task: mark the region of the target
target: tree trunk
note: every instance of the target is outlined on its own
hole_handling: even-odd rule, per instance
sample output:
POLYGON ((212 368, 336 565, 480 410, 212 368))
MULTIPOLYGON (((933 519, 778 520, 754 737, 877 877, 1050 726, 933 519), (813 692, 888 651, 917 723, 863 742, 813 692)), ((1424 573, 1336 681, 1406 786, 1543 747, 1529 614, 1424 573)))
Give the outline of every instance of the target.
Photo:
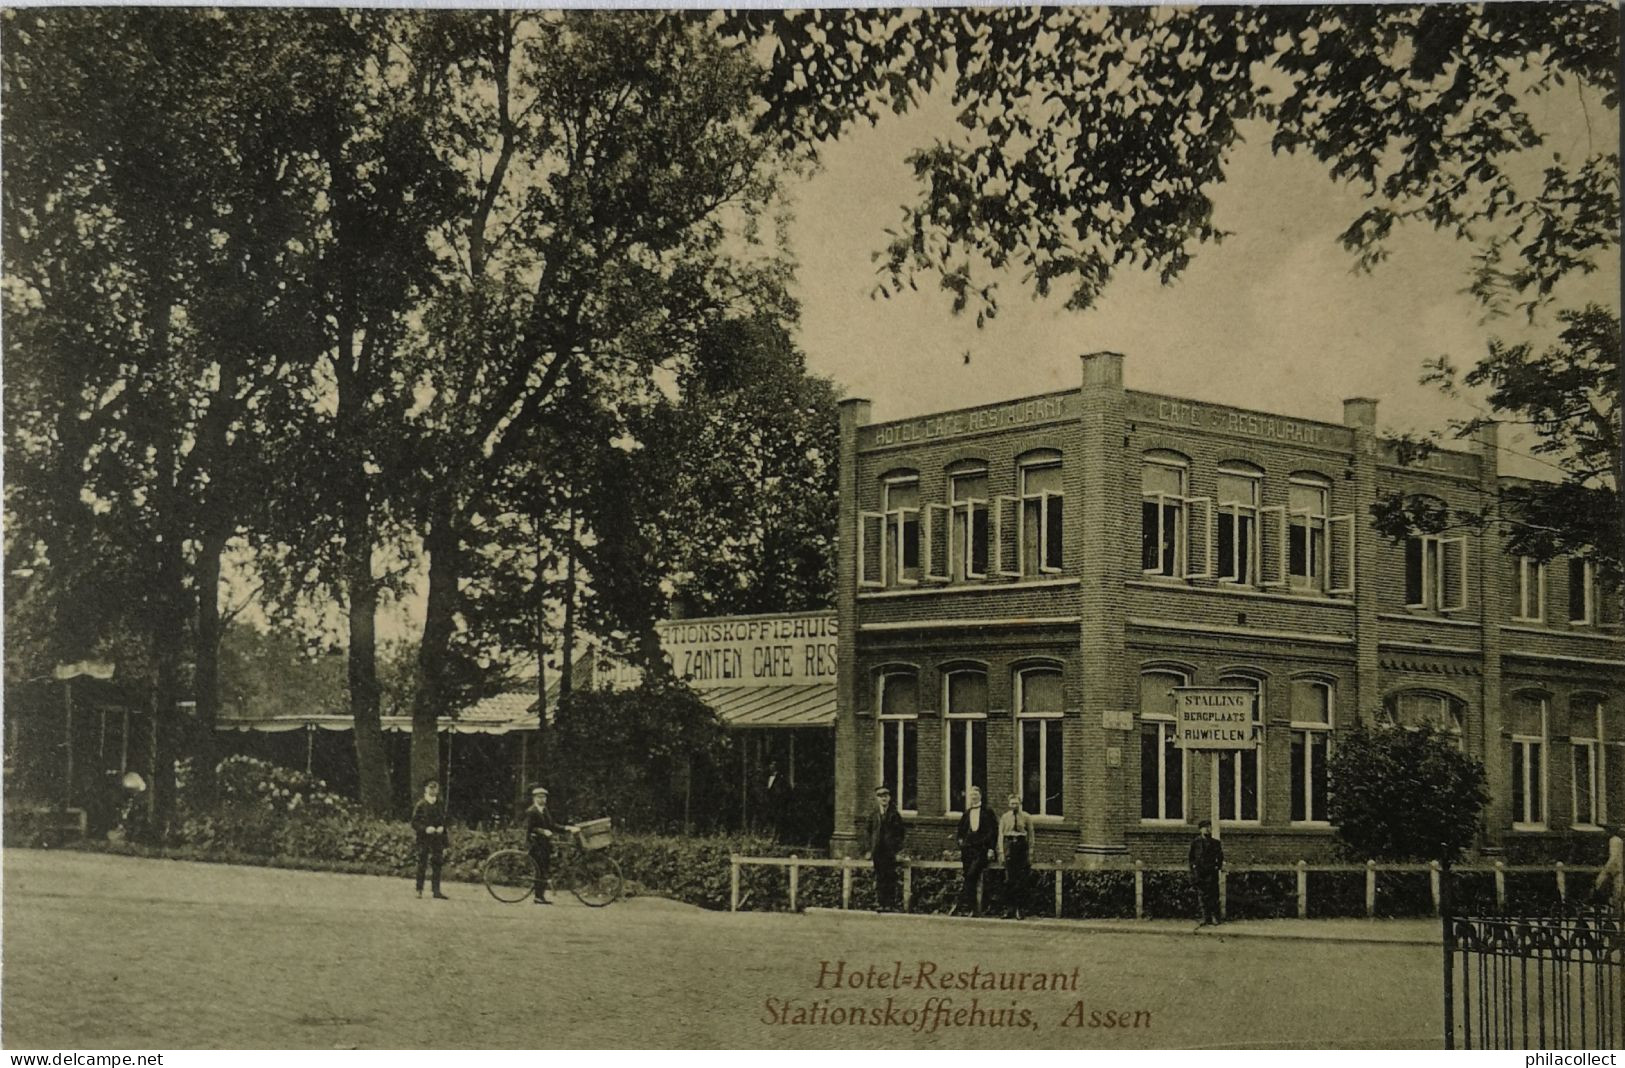
POLYGON ((376 658, 376 634, 377 588, 372 569, 372 533, 367 494, 352 494, 345 504, 345 585, 348 598, 347 620, 348 634, 347 681, 353 722, 361 805, 373 815, 388 815, 391 803, 390 776, 381 723, 380 698, 376 658))
POLYGON ((454 631, 454 618, 459 567, 456 558, 458 537, 450 528, 449 508, 436 506, 423 541, 429 567, 424 628, 417 659, 417 674, 412 713, 411 765, 414 788, 428 779, 438 779, 440 770, 440 745, 438 737, 438 717, 445 708, 444 675, 454 631))
POLYGON ((575 549, 576 517, 573 507, 569 515, 569 525, 566 543, 566 577, 562 632, 562 650, 558 704, 561 709, 569 703, 573 692, 574 676, 575 614, 577 575, 577 555, 575 549))
POLYGON ((223 627, 219 604, 222 556, 227 538, 223 530, 208 530, 201 539, 196 581, 198 601, 196 638, 194 696, 196 703, 193 779, 200 801, 213 800, 217 754, 215 735, 220 707, 219 658, 223 627))

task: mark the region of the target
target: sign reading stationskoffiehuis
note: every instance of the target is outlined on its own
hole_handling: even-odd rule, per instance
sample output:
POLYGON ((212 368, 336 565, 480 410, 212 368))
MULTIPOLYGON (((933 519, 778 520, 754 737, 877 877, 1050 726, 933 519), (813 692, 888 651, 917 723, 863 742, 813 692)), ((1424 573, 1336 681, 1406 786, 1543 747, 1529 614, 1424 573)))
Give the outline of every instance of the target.
MULTIPOLYGON (((837 623, 833 612, 665 621, 655 626, 675 677, 701 688, 796 686, 824 683, 835 684, 837 623)), ((612 665, 608 681, 616 686, 637 684, 638 670, 625 665, 612 665)))
POLYGON ((1245 688, 1177 687, 1173 690, 1175 701, 1175 746, 1182 749, 1211 750, 1253 749, 1257 746, 1253 728, 1256 692, 1245 688))

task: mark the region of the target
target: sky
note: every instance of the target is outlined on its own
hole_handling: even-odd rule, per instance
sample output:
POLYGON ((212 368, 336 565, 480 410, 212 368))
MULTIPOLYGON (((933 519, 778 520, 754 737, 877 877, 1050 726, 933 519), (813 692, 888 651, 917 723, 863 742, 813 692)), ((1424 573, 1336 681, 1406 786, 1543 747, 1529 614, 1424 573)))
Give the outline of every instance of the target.
MULTIPOLYGON (((969 315, 952 316, 949 295, 922 278, 919 290, 880 301, 868 295, 878 278, 870 258, 915 192, 905 150, 955 133, 951 109, 938 97, 920 112, 859 129, 823 151, 824 169, 797 189, 790 241, 800 263, 801 343, 813 371, 833 378, 849 395, 871 399, 876 422, 1076 386, 1083 352, 1123 352, 1126 387, 1340 423, 1344 397, 1376 397, 1381 428, 1394 431, 1442 428, 1447 419, 1476 413, 1417 384, 1423 361, 1445 354, 1464 369, 1484 353, 1487 337, 1549 339, 1550 317, 1533 334, 1519 313, 1486 322, 1484 308, 1464 292, 1472 249, 1452 236, 1414 225, 1397 231, 1389 260, 1362 274, 1336 237, 1364 208, 1356 190, 1335 185, 1313 159, 1272 156, 1262 126, 1235 153, 1229 181, 1214 190, 1215 224, 1233 236, 1198 250, 1191 266, 1169 286, 1133 267, 1115 277, 1094 309, 1067 312, 1061 298, 1033 299, 1017 271, 1001 276, 998 317, 981 330, 969 315)), ((1591 130, 1577 95, 1553 98, 1540 117, 1553 149, 1572 157, 1618 142, 1617 129, 1591 130)), ((1618 304, 1618 262, 1560 291, 1565 299, 1618 304)), ((1503 434, 1503 472, 1552 478, 1551 468, 1520 457, 1522 443, 1503 434)), ((1591 114, 1606 114, 1593 99, 1591 114)))

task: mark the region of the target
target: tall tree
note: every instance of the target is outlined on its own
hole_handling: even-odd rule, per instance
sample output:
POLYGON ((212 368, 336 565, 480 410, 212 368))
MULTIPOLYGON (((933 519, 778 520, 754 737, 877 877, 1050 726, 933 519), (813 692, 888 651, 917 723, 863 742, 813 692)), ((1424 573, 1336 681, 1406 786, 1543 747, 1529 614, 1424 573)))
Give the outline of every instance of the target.
MULTIPOLYGON (((465 56, 442 80, 455 101, 442 114, 447 155, 461 171, 468 211, 442 235, 456 265, 429 309, 416 386, 414 515, 429 570, 413 743, 414 778, 432 774, 438 760, 434 724, 445 711, 468 575, 488 517, 510 511, 492 493, 515 463, 537 470, 566 467, 558 454, 537 451, 562 439, 543 427, 569 425, 571 449, 596 464, 617 432, 617 409, 655 392, 654 369, 687 359, 698 328, 748 301, 758 277, 725 243, 729 232, 740 232, 772 194, 772 152, 748 131, 753 73, 745 59, 720 46, 696 19, 638 12, 494 13, 440 27, 447 56, 465 56)), ((606 497, 602 526, 583 513, 583 547, 603 555, 633 530, 613 519, 615 502, 606 497)), ((598 586, 620 581, 625 572, 599 569, 598 586)), ((620 604, 652 603, 640 596, 620 604)))

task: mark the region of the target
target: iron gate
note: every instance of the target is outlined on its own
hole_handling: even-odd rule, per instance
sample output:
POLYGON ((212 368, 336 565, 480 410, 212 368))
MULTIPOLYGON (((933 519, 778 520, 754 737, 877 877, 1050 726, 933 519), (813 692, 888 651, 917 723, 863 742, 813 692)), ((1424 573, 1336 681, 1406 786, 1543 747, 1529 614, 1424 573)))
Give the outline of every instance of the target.
POLYGON ((1532 1049, 1625 1048, 1625 923, 1619 913, 1602 909, 1587 909, 1560 916, 1528 917, 1450 917, 1444 923, 1445 1048, 1532 1049))

